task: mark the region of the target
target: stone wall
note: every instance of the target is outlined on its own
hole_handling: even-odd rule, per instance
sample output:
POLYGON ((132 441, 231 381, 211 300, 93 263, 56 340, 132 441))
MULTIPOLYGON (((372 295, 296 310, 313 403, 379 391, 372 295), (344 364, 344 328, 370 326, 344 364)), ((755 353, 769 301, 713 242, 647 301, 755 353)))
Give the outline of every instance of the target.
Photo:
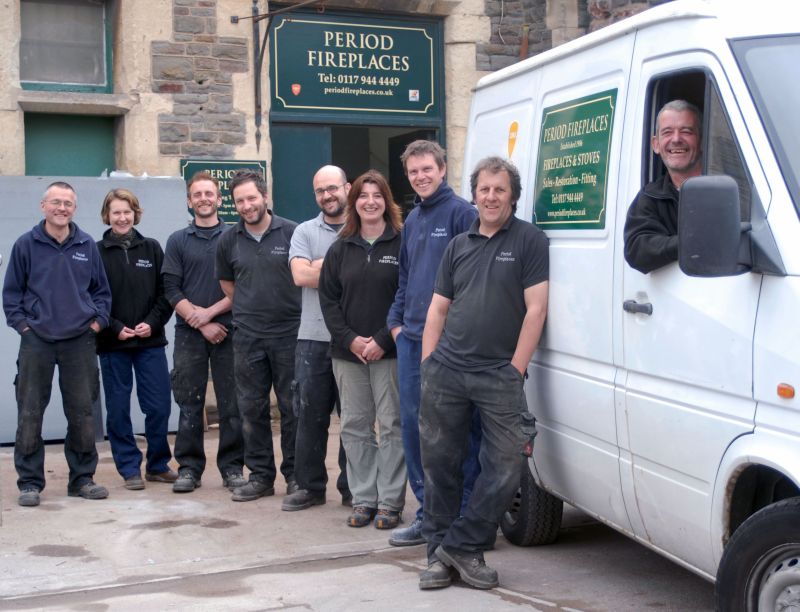
POLYGON ((246 114, 234 110, 232 74, 249 72, 248 40, 243 37, 217 36, 217 0, 172 0, 173 32, 171 40, 151 42, 153 92, 171 95, 173 100, 172 112, 158 115, 159 152, 163 156, 233 158, 236 146, 246 143, 246 114))
POLYGON ((491 22, 491 39, 487 42, 478 44, 476 50, 476 63, 479 70, 493 71, 527 58, 642 11, 651 7, 671 0, 485 0, 485 12, 491 22))

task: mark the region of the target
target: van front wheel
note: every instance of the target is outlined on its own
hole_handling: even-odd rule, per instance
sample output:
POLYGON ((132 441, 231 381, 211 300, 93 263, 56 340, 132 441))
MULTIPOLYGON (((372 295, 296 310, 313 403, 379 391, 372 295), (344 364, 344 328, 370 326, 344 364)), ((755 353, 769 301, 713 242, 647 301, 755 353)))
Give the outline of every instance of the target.
POLYGON ((545 545, 554 542, 557 537, 561 524, 563 508, 563 502, 538 486, 534 480, 527 461, 522 465, 520 487, 515 496, 510 507, 501 518, 500 526, 503 534, 508 541, 519 546, 545 545))
POLYGON ((717 574, 715 593, 717 610, 728 612, 756 612, 760 610, 792 610, 800 608, 800 497, 794 497, 771 504, 752 515, 736 530, 724 551, 717 574))

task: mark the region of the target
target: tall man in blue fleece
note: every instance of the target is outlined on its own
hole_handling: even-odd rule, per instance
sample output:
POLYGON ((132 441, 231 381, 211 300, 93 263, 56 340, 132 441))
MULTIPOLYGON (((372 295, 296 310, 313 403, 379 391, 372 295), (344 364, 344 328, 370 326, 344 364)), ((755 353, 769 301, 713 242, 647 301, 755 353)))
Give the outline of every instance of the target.
POLYGON ((18 408, 18 419, 14 455, 20 493, 18 503, 23 506, 38 506, 45 483, 44 467, 45 451, 41 435, 44 413, 50 398, 54 369, 57 364, 64 411, 68 423, 64 451, 69 468, 68 495, 88 499, 102 499, 108 496, 107 488, 93 482, 98 459, 95 443, 93 405, 99 394, 99 375, 95 348, 96 334, 108 325, 111 302, 111 293, 95 241, 72 221, 77 205, 76 191, 66 182, 55 182, 47 187, 40 205, 45 219, 19 238, 12 249, 3 287, 3 305, 7 321, 21 336, 15 385, 18 408))
MULTIPOLYGON (((409 181, 416 194, 414 208, 406 219, 402 234, 398 291, 388 315, 387 324, 396 342, 397 352, 402 437, 409 482, 420 505, 414 521, 407 527, 395 529, 388 542, 395 546, 421 545, 426 541, 422 536, 422 515, 424 480, 420 451, 419 424, 420 388, 420 358, 426 314, 432 298, 435 276, 445 248, 455 236, 466 231, 477 217, 477 210, 465 200, 456 195, 445 179, 446 171, 445 151, 437 142, 418 140, 408 145, 401 157, 409 181)), ((480 423, 476 411, 470 442, 470 451, 463 464, 464 488, 463 506, 465 506, 480 469, 478 454, 480 443, 480 423)))

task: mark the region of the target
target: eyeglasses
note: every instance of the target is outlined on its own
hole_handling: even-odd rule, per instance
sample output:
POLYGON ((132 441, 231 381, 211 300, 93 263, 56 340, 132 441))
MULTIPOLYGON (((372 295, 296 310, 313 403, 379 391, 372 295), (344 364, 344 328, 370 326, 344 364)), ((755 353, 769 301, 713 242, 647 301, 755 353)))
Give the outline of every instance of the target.
POLYGON ((68 200, 53 199, 45 201, 45 205, 46 204, 54 208, 59 208, 62 206, 65 208, 70 209, 75 206, 75 202, 68 200))
POLYGON ((339 185, 330 185, 324 188, 319 188, 314 190, 315 195, 319 197, 324 195, 325 193, 332 194, 339 190, 339 189, 345 185, 343 184, 339 185))

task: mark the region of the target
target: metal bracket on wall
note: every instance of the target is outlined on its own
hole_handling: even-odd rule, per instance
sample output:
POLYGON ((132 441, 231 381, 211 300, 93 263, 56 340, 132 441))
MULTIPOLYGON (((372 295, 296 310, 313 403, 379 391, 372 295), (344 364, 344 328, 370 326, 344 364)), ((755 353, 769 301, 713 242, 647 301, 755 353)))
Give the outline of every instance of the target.
POLYGON ((267 13, 259 13, 258 0, 252 0, 252 16, 231 16, 231 23, 238 24, 241 20, 252 19, 253 23, 253 48, 254 70, 255 118, 255 136, 257 151, 260 151, 262 114, 261 75, 266 47, 268 43, 269 33, 272 20, 275 16, 300 8, 317 4, 319 12, 324 12, 324 5, 327 0, 305 0, 293 5, 271 11, 267 2, 267 13), (263 38, 261 40, 259 24, 263 20, 267 21, 263 38))

